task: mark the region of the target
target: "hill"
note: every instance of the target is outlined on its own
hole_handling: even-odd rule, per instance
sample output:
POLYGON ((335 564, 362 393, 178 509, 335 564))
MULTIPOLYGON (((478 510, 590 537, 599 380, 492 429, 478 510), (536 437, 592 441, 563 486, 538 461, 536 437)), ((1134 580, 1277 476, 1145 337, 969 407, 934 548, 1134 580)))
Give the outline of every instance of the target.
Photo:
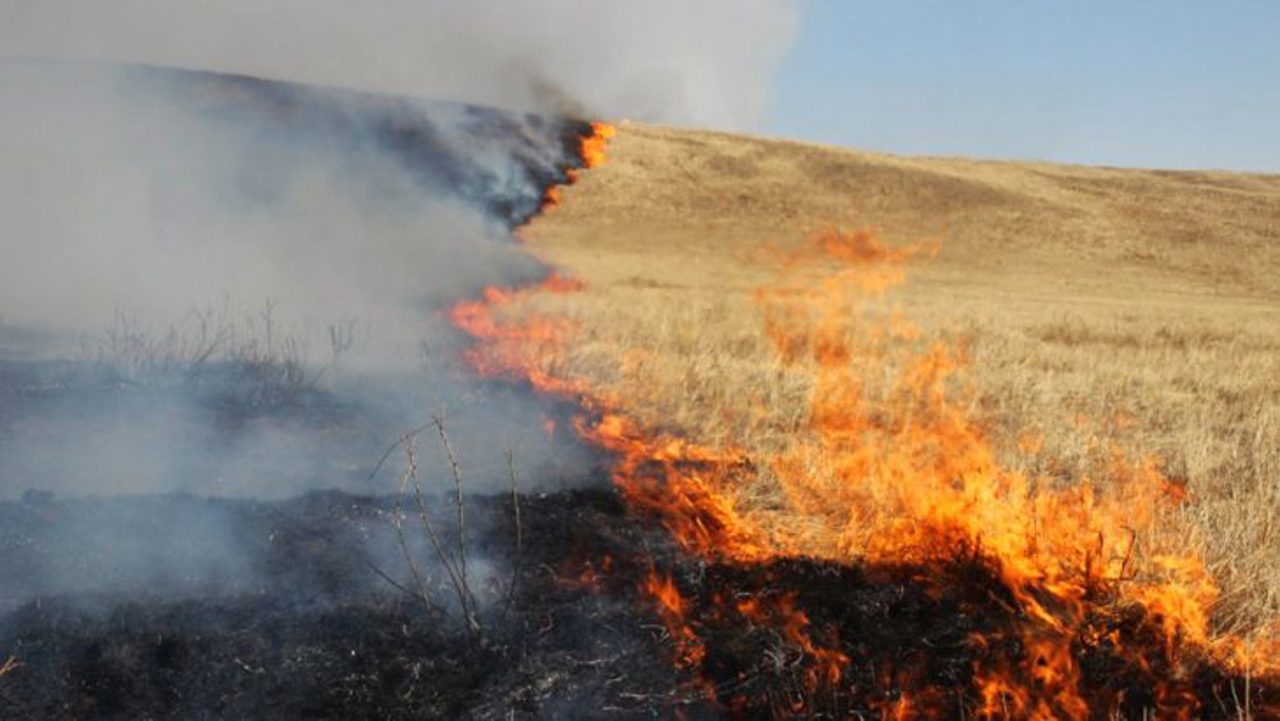
POLYGON ((522 230, 530 251, 586 284, 582 293, 539 295, 515 311, 565 317, 573 323, 573 340, 562 354, 546 361, 552 373, 585 379, 618 399, 640 422, 708 444, 776 448, 793 435, 813 390, 813 379, 783 370, 762 326, 753 293, 778 275, 778 249, 798 248, 817 228, 873 226, 893 246, 925 239, 941 242, 935 259, 913 263, 906 284, 890 293, 878 312, 909 317, 926 343, 936 339, 964 350, 973 408, 1006 464, 1035 476, 1057 479, 1103 478, 1116 453, 1153 458, 1163 474, 1190 491, 1174 532, 1204 558, 1225 592, 1214 621, 1217 630, 1255 629, 1280 613, 1280 384, 1280 175, 1103 168, 954 158, 912 158, 717 133, 624 123, 608 147, 608 162, 563 190, 560 203, 522 230))

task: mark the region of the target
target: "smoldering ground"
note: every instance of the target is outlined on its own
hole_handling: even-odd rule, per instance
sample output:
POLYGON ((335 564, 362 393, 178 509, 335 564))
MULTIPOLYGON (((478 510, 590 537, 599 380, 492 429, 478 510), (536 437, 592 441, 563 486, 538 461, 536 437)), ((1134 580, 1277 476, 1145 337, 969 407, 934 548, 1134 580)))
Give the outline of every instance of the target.
MULTIPOLYGON (((208 497, 272 500, 329 488, 374 495, 395 493, 404 458, 399 451, 380 464, 391 443, 429 419, 441 419, 470 494, 508 489, 513 461, 525 491, 598 482, 590 453, 565 434, 548 437, 543 420, 557 411, 520 389, 476 380, 460 359, 465 340, 444 319, 443 310, 486 285, 529 283, 547 271, 516 248, 510 229, 538 209, 544 189, 574 164, 583 123, 515 112, 305 87, 241 77, 137 67, 22 60, 0 64, 0 144, 4 242, 0 286, 0 501, 6 500, 4 605, 53 594, 230 594, 317 588, 293 569, 264 567, 282 541, 256 511, 208 497)), ((431 578, 443 577, 420 527, 397 538, 387 512, 354 533, 340 523, 320 534, 340 559, 356 558, 403 576, 405 547, 431 578)), ((455 483, 444 446, 431 435, 417 445, 423 491, 435 495, 455 483)), ((363 564, 344 562, 342 597, 390 588, 363 564)), ((473 555, 470 579, 483 589, 488 560, 473 555)))
POLYGON ((516 449, 531 469, 551 461, 538 405, 523 394, 474 382, 457 361, 460 342, 439 311, 485 285, 525 283, 545 272, 509 240, 510 226, 536 210, 543 190, 573 159, 573 127, 540 117, 313 89, 214 75, 38 62, 3 64, 0 91, 8 99, 0 116, 5 247, 0 283, 6 353, 0 432, 0 494, 11 497, 29 488, 76 495, 177 491, 276 498, 328 485, 374 491, 366 482, 369 464, 395 435, 433 415, 446 415, 461 453, 472 461, 474 490, 491 488, 505 449, 516 449))

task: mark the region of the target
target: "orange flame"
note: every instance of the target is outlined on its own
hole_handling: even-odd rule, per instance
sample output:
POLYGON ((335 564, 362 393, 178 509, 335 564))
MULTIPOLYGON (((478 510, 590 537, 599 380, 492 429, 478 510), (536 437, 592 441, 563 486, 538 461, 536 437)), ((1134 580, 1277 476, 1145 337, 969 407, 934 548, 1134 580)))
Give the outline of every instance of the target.
POLYGON ((616 128, 612 125, 602 122, 591 122, 592 135, 582 138, 580 153, 585 167, 589 169, 603 165, 606 159, 605 152, 608 141, 616 135, 616 128))
POLYGON ((538 285, 518 289, 485 287, 481 299, 458 302, 447 312, 451 323, 482 343, 466 352, 465 358, 475 372, 484 377, 502 377, 527 380, 540 392, 572 396, 575 392, 575 386, 538 370, 534 361, 539 355, 559 347, 570 328, 568 322, 552 319, 527 319, 518 324, 502 319, 506 309, 538 292, 559 293, 575 292, 584 286, 581 282, 553 272, 538 285))
MULTIPOLYGON (((1021 622, 1009 631, 1021 652, 998 661, 983 655, 972 671, 980 717, 1085 720, 1091 712, 1081 690, 1080 646, 1121 643, 1113 622, 1130 609, 1141 609, 1146 629, 1165 641, 1158 660, 1136 649, 1128 662, 1148 670, 1157 660, 1171 675, 1156 691, 1162 715, 1192 718, 1200 703, 1178 675, 1192 660, 1203 659, 1255 674, 1280 672, 1280 641, 1251 642, 1211 634, 1210 615, 1220 593, 1203 561, 1164 530, 1186 492, 1161 474, 1154 458, 1129 459, 1116 448, 1106 478, 1081 478, 1069 485, 1027 476, 1001 465, 982 419, 974 417, 957 381, 967 362, 964 352, 936 342, 917 351, 919 331, 897 313, 879 325, 855 313, 861 302, 902 282, 907 261, 936 252, 936 246, 887 247, 871 231, 821 232, 801 251, 784 257, 779 281, 754 295, 768 336, 783 366, 813 378, 808 417, 780 448, 769 452, 709 447, 643 427, 627 414, 624 401, 586 380, 551 371, 572 328, 563 321, 532 317, 517 324, 500 320, 503 309, 537 292, 573 292, 582 285, 553 275, 536 289, 489 289, 482 300, 458 305, 452 321, 479 341, 468 358, 479 373, 525 379, 540 391, 573 397, 589 412, 574 422, 580 436, 614 454, 612 478, 632 507, 658 515, 686 552, 748 564, 795 554, 845 563, 861 561, 943 567, 962 558, 981 559, 1003 584, 1021 622), (746 510, 737 493, 763 477, 780 490, 781 508, 763 512, 746 510), (879 398, 867 380, 895 365, 903 369, 879 398)), ((811 662, 813 684, 838 682, 850 658, 811 640, 808 616, 786 595, 767 608, 748 602, 735 607, 745 617, 770 620, 811 662)), ((654 572, 644 584, 677 648, 678 663, 696 670, 706 654, 673 581, 654 572)), ((584 166, 598 167, 613 126, 593 123, 593 135, 581 141, 584 166)), ((900 694, 884 718, 917 718, 930 694, 900 694)), ((1022 433, 1024 453, 1042 451, 1037 431, 1022 433)))
MULTIPOLYGON (((605 153, 608 142, 616 133, 616 128, 609 124, 597 121, 589 124, 590 134, 579 138, 578 143, 579 160, 584 168, 594 168, 604 164, 606 157, 605 153)), ((576 168, 564 168, 564 183, 548 185, 545 189, 537 212, 533 217, 547 213, 562 203, 562 188, 577 182, 579 176, 576 168)), ((514 235, 518 241, 522 239, 519 227, 514 235)), ((532 217, 525 222, 531 222, 532 217)))
POLYGON ((560 204, 561 200, 561 193, 560 186, 552 185, 545 190, 543 198, 541 212, 546 212, 550 209, 560 204))
POLYGON ((679 665, 689 668, 698 668, 705 656, 705 649, 697 635, 687 623, 686 606, 684 598, 671 577, 658 575, 656 571, 652 571, 642 587, 656 602, 659 615, 676 646, 676 660, 679 665))

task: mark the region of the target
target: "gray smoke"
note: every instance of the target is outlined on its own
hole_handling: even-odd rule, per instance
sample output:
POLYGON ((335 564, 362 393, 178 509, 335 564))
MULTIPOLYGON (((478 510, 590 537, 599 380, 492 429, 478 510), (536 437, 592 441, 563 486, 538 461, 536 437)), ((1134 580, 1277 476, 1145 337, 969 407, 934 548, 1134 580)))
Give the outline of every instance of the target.
POLYGON ((43 0, 0 4, 0 53, 136 62, 210 70, 543 111, 577 107, 592 115, 741 129, 752 128, 766 108, 773 72, 797 32, 798 3, 794 0, 649 0, 642 2, 611 0, 377 0, 369 3, 338 0, 190 0, 177 4, 142 0, 43 0))
MULTIPOLYGON (((0 290, 0 547, 6 560, 0 612, 42 595, 66 593, 236 593, 310 585, 285 563, 263 565, 281 545, 273 522, 252 523, 257 502, 204 499, 283 499, 326 488, 372 494, 393 493, 405 459, 398 451, 378 466, 390 443, 435 415, 442 415, 470 493, 507 489, 510 451, 524 491, 598 482, 591 455, 563 432, 549 439, 542 421, 557 410, 519 388, 476 380, 458 358, 468 341, 449 326, 441 311, 487 284, 519 284, 545 273, 509 237, 511 225, 537 208, 544 187, 572 160, 575 124, 521 114, 199 73, 51 61, 9 61, 0 65, 0 290)), ((398 551, 385 515, 356 532, 327 526, 297 544, 334 543, 325 556, 366 555, 398 575, 398 551)), ((448 457, 432 431, 417 440, 422 479, 429 494, 453 485, 448 457)), ((382 588, 362 565, 343 583, 382 588)))
POLYGON ((366 473, 386 443, 433 414, 447 414, 478 491, 505 483, 504 450, 519 448, 531 472, 573 451, 545 439, 541 409, 529 397, 472 380, 457 360, 464 341, 442 317, 447 306, 489 284, 523 283, 545 272, 509 239, 509 225, 536 208, 543 188, 571 158, 559 123, 521 115, 193 73, 48 62, 0 62, 0 195, 0 498, 32 488, 74 495, 173 491, 280 498, 315 486, 386 491, 387 475, 369 480, 366 473))
MULTIPOLYGON (((415 341, 415 329, 429 321, 425 304, 459 297, 485 281, 508 278, 531 265, 506 242, 505 230, 472 201, 422 187, 399 157, 377 150, 371 127, 355 127, 338 136, 289 122, 272 123, 266 108, 261 118, 232 118, 197 109, 172 94, 201 77, 37 63, 0 63, 0 151, 5 170, 0 176, 5 261, 0 268, 0 307, 8 324, 77 332, 100 330, 117 310, 156 334, 195 308, 232 299, 231 316, 255 315, 268 301, 285 311, 281 331, 301 333, 310 348, 316 326, 357 321, 382 340, 415 341)), ((449 133, 452 113, 440 109, 430 116, 436 132, 449 133)), ((205 83, 209 92, 236 93, 240 86, 205 83)), ((344 112, 340 103, 324 112, 344 112)))
MULTIPOLYGON (((146 493, 193 493, 196 497, 285 498, 323 487, 379 494, 394 490, 400 455, 370 473, 389 442, 436 414, 444 414, 470 492, 505 490, 510 450, 525 491, 599 481, 593 455, 572 441, 563 416, 549 439, 543 420, 562 412, 518 388, 478 381, 457 360, 465 340, 440 315, 451 303, 491 284, 516 285, 544 273, 508 237, 511 224, 535 210, 544 186, 560 177, 573 128, 539 116, 478 110, 441 99, 542 113, 750 128, 766 109, 771 72, 795 34, 796 9, 789 0, 468 2, 305 0, 195 0, 174 4, 131 0, 0 1, 0 109, 0 503, 17 523, 45 524, 48 497, 117 496, 83 518, 63 518, 65 545, 20 555, 3 602, 67 590, 126 591, 151 585, 181 587, 260 582, 243 544, 265 542, 228 522, 220 506, 193 501, 190 515, 156 516, 146 493), (203 74, 120 66, 122 62, 228 73, 362 91, 352 92, 203 74), (95 585, 87 568, 116 568, 95 585)), ((423 481, 434 492, 452 483, 444 453, 429 433, 418 439, 423 481)), ((383 530, 375 556, 395 562, 383 530)), ((35 536, 14 530, 4 541, 20 545, 35 536)))

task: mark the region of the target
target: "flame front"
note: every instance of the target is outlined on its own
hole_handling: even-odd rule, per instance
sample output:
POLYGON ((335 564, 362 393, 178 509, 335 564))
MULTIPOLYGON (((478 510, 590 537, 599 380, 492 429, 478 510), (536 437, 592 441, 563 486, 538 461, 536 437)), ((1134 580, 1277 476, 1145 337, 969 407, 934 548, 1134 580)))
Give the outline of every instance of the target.
MULTIPOLYGON (((898 313, 876 318, 861 308, 904 280, 906 263, 937 251, 930 243, 892 249, 867 230, 843 232, 819 232, 806 247, 780 258, 778 280, 756 291, 741 312, 756 313, 783 369, 811 377, 809 407, 802 424, 771 450, 704 445, 644 426, 628 410, 628 398, 564 371, 562 357, 573 330, 566 322, 534 316, 501 320, 504 310, 539 292, 573 292, 582 286, 554 275, 538 288, 487 291, 483 300, 457 305, 452 320, 479 341, 469 359, 479 373, 525 379, 540 391, 575 399, 584 409, 575 426, 581 437, 613 454, 612 479, 633 509, 658 516, 684 551, 718 562, 751 565, 799 556, 841 564, 879 564, 920 569, 925 583, 945 583, 959 567, 978 566, 999 583, 990 593, 1010 610, 1007 626, 971 637, 971 711, 982 718, 1086 719, 1115 708, 1124 700, 1109 689, 1086 688, 1081 658, 1101 653, 1122 673, 1149 685, 1160 718, 1195 718, 1202 703, 1193 691, 1194 669, 1206 664, 1259 676, 1280 673, 1280 645, 1273 639, 1241 639, 1214 632, 1210 619, 1219 591, 1177 515, 1186 490, 1162 475, 1156 458, 1131 458, 1118 448, 1110 449, 1105 477, 1062 480, 1027 476, 1003 465, 964 388, 965 351, 922 340, 920 331, 898 313), (742 494, 763 484, 775 489, 777 501, 764 509, 745 501, 742 494), (871 383, 891 368, 902 369, 885 384, 871 383)), ((793 594, 751 601, 704 593, 713 617, 770 625, 805 659, 807 693, 837 688, 852 661, 831 633, 817 633, 793 594)), ((672 577, 654 573, 643 585, 674 642, 676 663, 692 672, 702 690, 717 687, 702 671, 708 654, 685 598, 672 577)), ((884 683, 902 691, 886 694, 880 706, 883 718, 949 718, 955 703, 908 672, 884 683)), ((584 166, 599 167, 614 128, 598 123, 581 147, 584 166)), ((1030 430, 1018 442, 1026 453, 1040 450, 1030 430)), ((732 692, 719 699, 733 708, 732 692)))
POLYGON ((614 126, 601 122, 595 122, 591 123, 592 134, 582 139, 580 149, 581 158, 585 167, 589 169, 598 167, 604 164, 606 158, 605 153, 608 141, 615 136, 616 130, 614 126))

